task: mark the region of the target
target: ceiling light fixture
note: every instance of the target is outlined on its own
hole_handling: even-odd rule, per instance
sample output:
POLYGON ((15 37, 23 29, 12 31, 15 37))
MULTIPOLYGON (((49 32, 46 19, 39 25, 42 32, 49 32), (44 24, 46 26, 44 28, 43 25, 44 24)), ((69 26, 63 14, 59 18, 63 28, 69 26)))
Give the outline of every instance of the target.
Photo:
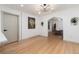
POLYGON ((19 6, 24 7, 24 5, 22 4, 19 6))
POLYGON ((40 7, 38 9, 37 7, 38 13, 39 15, 41 11, 41 13, 45 12, 43 13, 48 12, 49 12, 53 10, 54 10, 54 5, 46 4, 42 4, 38 6, 40 7))
POLYGON ((38 12, 38 14, 41 14, 41 12, 38 12))

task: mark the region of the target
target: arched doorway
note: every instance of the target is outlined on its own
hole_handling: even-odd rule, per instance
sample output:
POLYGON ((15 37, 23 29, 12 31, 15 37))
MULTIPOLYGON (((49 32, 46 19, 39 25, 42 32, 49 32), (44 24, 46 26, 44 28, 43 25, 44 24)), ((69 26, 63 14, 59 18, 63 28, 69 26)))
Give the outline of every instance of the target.
POLYGON ((61 38, 62 40, 63 38, 63 19, 59 17, 52 17, 48 22, 48 37, 52 36, 61 38))

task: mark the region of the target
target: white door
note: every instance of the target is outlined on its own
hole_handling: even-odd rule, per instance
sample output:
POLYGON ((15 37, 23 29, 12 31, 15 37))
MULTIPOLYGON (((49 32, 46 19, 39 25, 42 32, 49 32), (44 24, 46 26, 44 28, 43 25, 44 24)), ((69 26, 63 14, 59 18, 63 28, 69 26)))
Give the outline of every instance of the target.
POLYGON ((3 18, 4 16, 3 23, 3 30, 4 34, 8 40, 8 43, 14 42, 18 40, 18 16, 10 14, 4 13, 4 14, 3 18))

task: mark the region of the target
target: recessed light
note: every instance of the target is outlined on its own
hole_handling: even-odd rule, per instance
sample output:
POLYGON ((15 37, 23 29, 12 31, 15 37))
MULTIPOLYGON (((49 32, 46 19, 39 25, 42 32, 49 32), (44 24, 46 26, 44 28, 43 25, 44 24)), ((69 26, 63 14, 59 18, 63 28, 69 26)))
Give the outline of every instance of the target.
POLYGON ((22 4, 19 6, 24 7, 24 5, 22 4))
POLYGON ((38 14, 41 14, 41 12, 38 12, 38 14))
POLYGON ((52 11, 54 8, 51 8, 52 11))

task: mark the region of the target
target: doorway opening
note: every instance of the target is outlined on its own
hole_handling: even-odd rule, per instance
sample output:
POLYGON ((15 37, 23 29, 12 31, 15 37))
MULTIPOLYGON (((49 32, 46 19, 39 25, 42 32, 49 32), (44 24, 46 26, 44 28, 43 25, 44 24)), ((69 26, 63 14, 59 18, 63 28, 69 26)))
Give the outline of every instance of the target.
POLYGON ((2 20, 1 21, 2 25, 2 29, 1 29, 8 41, 7 43, 10 43, 19 41, 19 22, 18 17, 19 19, 18 15, 16 15, 5 12, 2 11, 2 20))
POLYGON ((60 38, 63 39, 63 19, 59 17, 55 17, 51 18, 48 22, 48 37, 56 38, 60 38))

